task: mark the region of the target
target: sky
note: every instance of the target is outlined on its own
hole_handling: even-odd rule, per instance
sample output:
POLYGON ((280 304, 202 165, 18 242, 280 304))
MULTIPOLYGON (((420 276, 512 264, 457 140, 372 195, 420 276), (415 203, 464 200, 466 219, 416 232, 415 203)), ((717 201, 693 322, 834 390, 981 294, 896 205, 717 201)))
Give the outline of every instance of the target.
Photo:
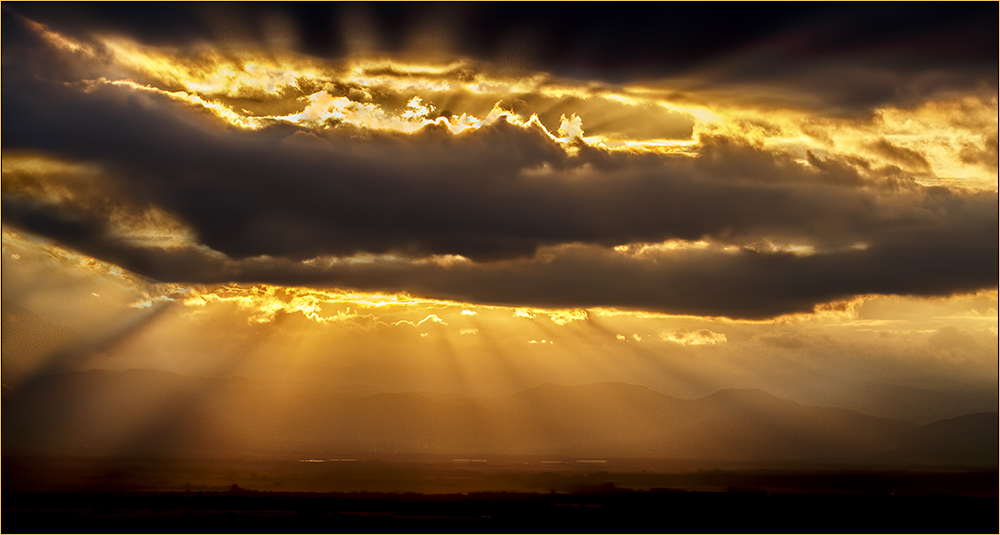
POLYGON ((348 391, 409 391, 498 396, 549 382, 568 385, 616 380, 691 399, 725 388, 758 388, 795 401, 926 421, 928 399, 964 408, 996 407, 998 383, 998 73, 996 3, 447 3, 443 4, 99 3, 4 3, 2 17, 3 383, 11 388, 39 374, 92 369, 150 368, 197 376, 240 376, 291 385, 308 383, 348 391))

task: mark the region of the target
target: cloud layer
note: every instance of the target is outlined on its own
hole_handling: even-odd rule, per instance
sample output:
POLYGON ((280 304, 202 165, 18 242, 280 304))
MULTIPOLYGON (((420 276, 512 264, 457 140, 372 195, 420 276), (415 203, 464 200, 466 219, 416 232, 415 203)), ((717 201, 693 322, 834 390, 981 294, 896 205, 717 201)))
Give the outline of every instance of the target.
MULTIPOLYGON (((158 280, 178 282, 256 282, 397 291, 470 302, 558 307, 616 307, 704 315, 757 318, 811 310, 817 304, 861 294, 945 295, 996 286, 997 193, 932 185, 936 171, 925 154, 879 134, 860 139, 867 156, 832 151, 821 153, 754 137, 766 124, 737 123, 737 130, 699 130, 697 118, 679 111, 656 127, 632 127, 641 115, 631 103, 603 118, 603 130, 637 138, 658 131, 689 144, 682 150, 618 150, 573 137, 572 107, 586 107, 585 97, 547 101, 538 93, 510 105, 546 110, 533 122, 505 116, 456 135, 443 121, 405 133, 332 119, 310 125, 277 121, 252 131, 225 124, 206 110, 159 92, 86 81, 117 72, 100 58, 77 62, 45 41, 19 17, 5 10, 4 102, 5 108, 4 160, 33 158, 88 164, 98 171, 83 179, 68 171, 42 173, 30 166, 4 166, 3 223, 35 233, 158 280), (157 245, 135 238, 148 226, 177 238, 157 245), (563 133, 553 133, 556 112, 563 118, 563 133)), ((921 63, 908 63, 886 42, 853 36, 873 49, 860 54, 795 29, 769 27, 769 33, 723 43, 699 67, 704 74, 695 85, 677 83, 679 101, 733 102, 732 84, 751 84, 742 106, 815 109, 815 124, 839 120, 845 110, 866 115, 879 105, 916 106, 954 91, 996 110, 996 65, 960 45, 928 52, 921 63), (744 60, 769 67, 743 72, 733 66, 744 60)), ((996 176, 996 148, 968 146, 967 159, 996 176)), ((969 26, 951 17, 935 26, 922 17, 918 26, 939 37, 969 26)), ((418 93, 401 91, 395 97, 373 97, 387 111, 418 93)), ((677 64, 639 56, 640 72, 664 76, 652 66, 677 64)), ((320 93, 297 83, 299 110, 320 93)), ((922 50, 913 33, 903 33, 895 42, 905 49, 922 50)), ((813 13, 796 8, 788 23, 813 13)), ((543 49, 538 63, 550 63, 552 50, 543 49)), ((878 123, 862 117, 854 126, 878 123)), ((264 106, 264 97, 243 104, 264 106)))

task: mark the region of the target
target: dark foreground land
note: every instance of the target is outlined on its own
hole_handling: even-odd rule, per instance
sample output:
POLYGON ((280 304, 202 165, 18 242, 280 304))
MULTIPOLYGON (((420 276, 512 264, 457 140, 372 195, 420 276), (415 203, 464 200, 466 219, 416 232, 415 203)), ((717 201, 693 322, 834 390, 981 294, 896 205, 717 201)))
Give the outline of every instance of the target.
POLYGON ((606 486, 602 491, 566 493, 506 493, 432 494, 404 493, 305 493, 248 491, 237 488, 227 491, 189 492, 61 492, 3 493, 2 529, 6 533, 337 533, 466 533, 489 532, 614 533, 672 532, 693 533, 997 533, 997 498, 975 496, 802 493, 769 493, 765 491, 689 492, 667 489, 627 490, 606 486))
POLYGON ((271 459, 267 460, 3 456, 2 533, 524 533, 998 533, 998 473, 995 467, 917 467, 882 469, 845 466, 777 466, 625 459, 584 460, 522 457, 470 459, 435 456, 384 458, 271 459))

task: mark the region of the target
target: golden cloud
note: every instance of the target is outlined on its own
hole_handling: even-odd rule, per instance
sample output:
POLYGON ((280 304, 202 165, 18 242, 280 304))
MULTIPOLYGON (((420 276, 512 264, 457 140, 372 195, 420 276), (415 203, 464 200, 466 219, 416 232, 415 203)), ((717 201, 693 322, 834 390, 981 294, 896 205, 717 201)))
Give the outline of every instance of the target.
POLYGON ((673 331, 661 331, 659 334, 662 340, 683 345, 714 345, 727 342, 727 338, 725 334, 716 332, 706 329, 693 330, 683 329, 673 331))
MULTIPOLYGON (((918 173, 918 179, 926 183, 997 189, 996 145, 998 108, 996 98, 961 97, 925 102, 913 108, 885 107, 876 110, 874 119, 821 118, 800 110, 756 106, 724 95, 712 100, 712 91, 690 101, 690 94, 668 86, 584 84, 558 80, 545 73, 515 77, 490 74, 489 67, 465 60, 418 64, 385 58, 357 57, 341 62, 325 61, 288 52, 222 51, 206 46, 188 50, 151 47, 116 37, 103 37, 97 43, 123 77, 106 76, 86 81, 88 85, 111 84, 159 94, 203 109, 238 128, 257 129, 280 123, 291 123, 308 130, 320 131, 342 125, 377 131, 411 133, 435 124, 456 135, 501 121, 525 128, 537 128, 572 154, 576 142, 606 150, 687 152, 697 147, 702 136, 730 136, 786 152, 808 165, 808 154, 856 161, 856 166, 889 172, 894 164, 918 173), (669 121, 689 124, 686 134, 661 137, 655 133, 676 130, 669 121), (660 125, 642 132, 632 130, 641 124, 660 125), (596 133, 584 136, 585 128, 596 133)), ((94 47, 32 22, 32 27, 55 48, 96 58, 94 47)))

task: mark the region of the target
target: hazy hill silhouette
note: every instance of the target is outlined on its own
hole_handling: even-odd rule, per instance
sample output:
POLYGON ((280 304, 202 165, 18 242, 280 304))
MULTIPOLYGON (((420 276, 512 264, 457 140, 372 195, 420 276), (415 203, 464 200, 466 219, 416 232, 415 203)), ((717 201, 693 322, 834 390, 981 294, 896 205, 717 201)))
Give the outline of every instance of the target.
POLYGON ((559 422, 583 431, 594 454, 612 451, 615 455, 744 460, 855 460, 861 452, 891 447, 898 433, 915 425, 907 422, 872 417, 844 409, 810 407, 776 397, 759 390, 724 390, 700 399, 682 400, 637 386, 620 383, 599 383, 580 386, 545 385, 505 398, 500 405, 510 410, 531 413, 550 422, 559 422))
POLYGON ((724 390, 697 400, 678 399, 643 387, 621 383, 599 383, 577 386, 543 385, 508 396, 469 398, 431 397, 413 393, 348 394, 331 392, 319 387, 285 389, 260 381, 187 377, 153 370, 97 371, 45 376, 3 392, 3 453, 76 453, 204 455, 258 454, 307 455, 430 453, 457 455, 543 455, 603 458, 626 457, 768 461, 847 462, 996 465, 997 413, 975 415, 924 425, 870 416, 845 409, 806 406, 756 390, 724 390))
POLYGON ((997 465, 1000 446, 1000 412, 986 412, 967 415, 931 423, 906 431, 901 437, 899 446, 879 456, 882 459, 892 459, 898 462, 916 465, 997 465))
POLYGON ((990 392, 965 390, 945 392, 875 381, 860 382, 831 383, 814 389, 799 400, 805 403, 820 406, 833 406, 851 409, 862 413, 880 417, 900 419, 922 423, 929 423, 973 413, 990 411, 996 407, 996 392, 990 392))

